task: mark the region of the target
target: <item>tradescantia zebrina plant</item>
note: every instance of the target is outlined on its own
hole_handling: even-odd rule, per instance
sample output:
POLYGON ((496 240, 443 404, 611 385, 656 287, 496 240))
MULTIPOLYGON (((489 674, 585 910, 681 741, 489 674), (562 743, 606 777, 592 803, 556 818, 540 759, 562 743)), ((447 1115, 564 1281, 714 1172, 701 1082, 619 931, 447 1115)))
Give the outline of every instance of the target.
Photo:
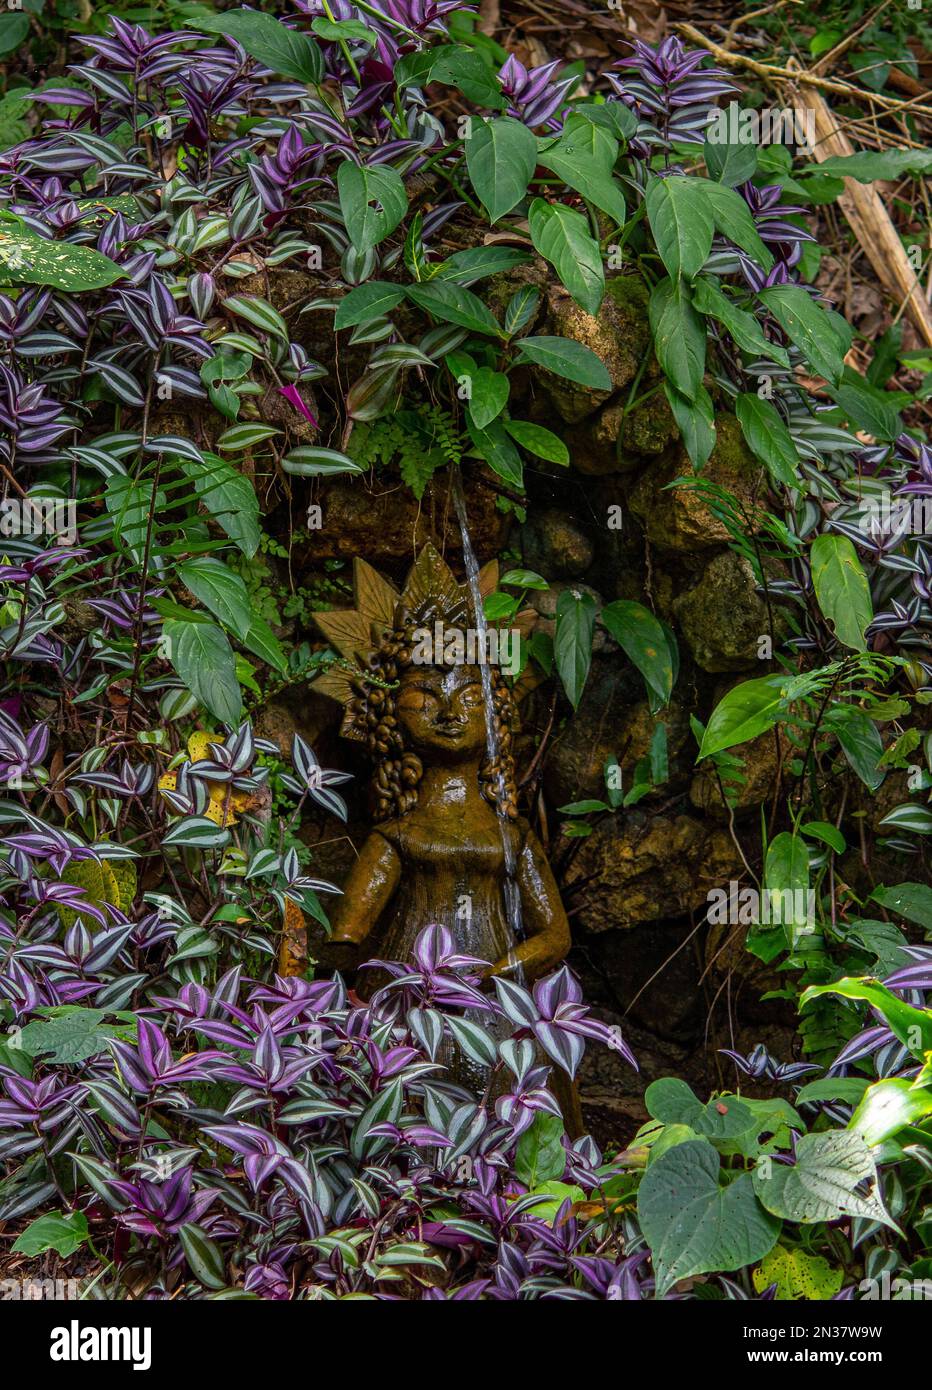
MULTIPOLYGON (((432 471, 453 464, 485 470, 502 506, 521 507, 525 467, 569 464, 571 445, 531 408, 528 380, 601 402, 618 398, 609 365, 564 329, 555 296, 593 319, 620 285, 642 287, 662 389, 699 479, 722 415, 734 413, 769 493, 768 541, 793 574, 774 594, 797 612, 794 660, 830 659, 722 703, 702 737, 701 756, 715 758, 790 713, 805 720, 800 783, 823 752, 822 702, 839 693, 830 733, 867 778, 863 707, 896 664, 895 642, 924 643, 930 566, 919 540, 899 535, 865 547, 854 515, 865 473, 890 491, 929 488, 929 458, 878 391, 843 365, 851 334, 800 276, 807 233, 783 195, 780 162, 704 139, 711 108, 730 84, 675 40, 634 50, 586 95, 553 64, 529 71, 449 35, 453 4, 307 2, 283 20, 245 8, 160 36, 118 20, 85 43, 65 82, 35 92, 36 134, 0 155, 0 470, 18 504, 42 508, 52 540, 4 535, 0 637, 9 674, 1 711, 0 1004, 9 1035, 0 1046, 0 1220, 24 1222, 22 1252, 94 1250, 101 1291, 204 1295, 631 1298, 672 1295, 677 1279, 720 1273, 719 1296, 772 1294, 783 1259, 800 1254, 800 1206, 756 1176, 767 1158, 800 1180, 828 1169, 844 1195, 821 1219, 849 1223, 849 1258, 862 1220, 896 1234, 894 1191, 863 1134, 826 1146, 786 1101, 762 1111, 730 1095, 707 1106, 681 1086, 654 1091, 644 1141, 609 1164, 590 1141, 566 1139, 538 1049, 572 1075, 585 1037, 627 1050, 587 1014, 569 972, 489 998, 441 930, 425 929, 415 963, 364 1009, 336 982, 277 978, 273 964, 286 902, 327 922, 299 822, 308 805, 345 818, 340 772, 323 768, 300 736, 287 749, 255 735, 251 717, 271 687, 308 678, 327 657, 284 644, 242 573, 265 543, 259 518, 281 500, 304 502, 316 478, 364 470, 378 423, 402 418, 422 443, 403 476, 420 497, 432 471), (740 1240, 688 1254, 671 1246, 668 1215, 684 1160, 706 1218, 727 1197, 740 1240), (451 1041, 476 1066, 513 1079, 494 1107, 437 1079, 438 1049, 451 1041), (510 1020, 513 1036, 497 1045, 474 1012, 510 1020), (827 383, 818 406, 802 382, 805 372, 827 383), (856 429, 877 441, 865 459, 856 429)), ((595 617, 571 591, 557 612, 556 667, 574 704, 585 681, 595 617)), ((672 637, 656 623, 661 673, 632 635, 647 610, 630 602, 602 618, 662 703, 675 679, 672 637)), ((800 855, 776 837, 774 883, 800 855)), ((742 544, 729 497, 705 490, 742 544)), ((921 692, 927 681, 921 646, 907 673, 921 692)))

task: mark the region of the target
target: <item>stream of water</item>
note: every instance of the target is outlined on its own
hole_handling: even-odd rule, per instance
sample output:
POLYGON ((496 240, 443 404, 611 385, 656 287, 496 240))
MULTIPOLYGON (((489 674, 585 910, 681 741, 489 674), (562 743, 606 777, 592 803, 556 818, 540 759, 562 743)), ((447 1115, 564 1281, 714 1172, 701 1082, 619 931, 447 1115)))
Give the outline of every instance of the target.
MULTIPOLYGON (((480 669, 484 700, 487 757, 497 776, 497 803, 504 855, 505 873, 503 888, 505 917, 513 943, 509 955, 513 960, 513 978, 523 983, 524 970, 521 962, 514 958, 514 947, 525 939, 513 836, 510 832, 510 822, 501 808, 505 800, 501 747, 495 720, 491 669, 488 661, 481 661, 480 669)), ((487 638, 488 626, 485 616, 479 581, 479 569, 469 532, 465 501, 459 469, 455 467, 450 469, 452 497, 461 533, 464 559, 476 633, 479 640, 479 651, 484 653, 489 650, 487 638)))

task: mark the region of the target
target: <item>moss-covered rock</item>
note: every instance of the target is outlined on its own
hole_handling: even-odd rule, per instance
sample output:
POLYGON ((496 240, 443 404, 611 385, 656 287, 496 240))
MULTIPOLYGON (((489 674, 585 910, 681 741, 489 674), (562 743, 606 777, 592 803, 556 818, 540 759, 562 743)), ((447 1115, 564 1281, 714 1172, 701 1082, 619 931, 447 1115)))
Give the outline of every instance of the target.
MULTIPOLYGON (((746 744, 730 751, 743 760, 742 783, 735 782, 729 787, 724 787, 710 760, 703 761, 694 777, 689 790, 690 801, 697 809, 722 820, 729 819, 729 809, 724 792, 730 796, 734 813, 758 807, 770 800, 774 792, 778 773, 777 743, 774 732, 770 730, 746 744)), ((791 753, 790 742, 780 735, 781 754, 784 764, 791 753)))
POLYGON ((549 509, 541 513, 532 515, 521 529, 520 541, 525 564, 549 580, 559 578, 578 578, 586 572, 592 563, 594 555, 594 546, 588 531, 563 510, 549 509))
MULTIPOLYGON (((374 479, 369 475, 325 480, 315 499, 322 508, 322 527, 313 532, 306 547, 297 547, 294 559, 298 570, 304 564, 316 567, 324 560, 363 557, 372 565, 393 572, 411 566, 416 551, 429 541, 442 552, 461 552, 462 538, 449 494, 445 472, 430 480, 420 503, 392 470, 377 472, 374 479)), ((497 509, 492 474, 484 467, 470 466, 466 479, 469 530, 477 554, 482 563, 496 556, 503 543, 509 520, 497 509)))
MULTIPOLYGON (((697 584, 674 601, 673 608, 683 635, 698 666, 709 672, 750 670, 759 664, 762 656, 769 657, 770 651, 759 643, 761 638, 770 635, 771 616, 765 601, 756 591, 755 577, 747 560, 730 549, 716 555, 707 563, 697 584)), ((773 646, 778 644, 785 627, 781 614, 774 613, 777 626, 773 646)))
POLYGON ((574 432, 569 441, 573 465, 581 472, 592 475, 629 474, 638 471, 650 456, 661 454, 680 435, 665 395, 661 389, 626 414, 627 393, 609 401, 597 414, 583 422, 578 433, 574 432))
MULTIPOLYGON (((677 774, 672 765, 690 737, 687 711, 675 703, 657 715, 653 715, 644 696, 643 680, 621 654, 594 659, 578 709, 550 745, 544 768, 544 789, 555 808, 578 800, 605 799, 604 767, 610 758, 618 757, 625 790, 631 786, 634 767, 639 759, 647 755, 658 722, 666 726, 671 772, 677 774)), ((670 783, 666 783, 663 792, 669 796, 670 783)))
MULTIPOLYGON (((724 544, 730 539, 728 529, 715 515, 700 491, 684 486, 669 488, 669 484, 681 478, 690 479, 697 475, 683 447, 675 444, 649 465, 631 493, 630 504, 632 512, 641 520, 648 538, 653 544, 672 551, 687 553, 724 544)), ((724 413, 716 417, 716 447, 701 474, 701 478, 729 490, 747 513, 749 530, 756 532, 765 509, 766 471, 748 450, 735 417, 724 413)))
POLYGON ((540 298, 536 311, 523 332, 534 333, 543 316, 547 286, 554 277, 541 257, 535 257, 532 261, 489 277, 481 286, 481 296, 497 319, 502 322, 508 305, 515 293, 522 288, 530 286, 538 291, 540 298))
POLYGON ((644 823, 642 818, 619 813, 601 823, 583 843, 564 875, 565 892, 573 909, 573 919, 585 930, 596 932, 632 928, 642 923, 671 919, 705 907, 710 889, 726 886, 742 865, 733 841, 723 827, 711 826, 692 816, 658 817, 644 823), (572 892, 578 883, 578 895, 572 892))
POLYGON ((583 311, 559 284, 550 284, 547 293, 547 332, 577 341, 593 351, 604 363, 611 379, 611 392, 595 391, 575 384, 548 372, 541 373, 541 382, 561 418, 568 423, 575 423, 590 415, 614 392, 624 389, 633 381, 651 342, 647 313, 648 291, 639 277, 618 277, 607 281, 605 297, 597 315, 593 316, 583 311))

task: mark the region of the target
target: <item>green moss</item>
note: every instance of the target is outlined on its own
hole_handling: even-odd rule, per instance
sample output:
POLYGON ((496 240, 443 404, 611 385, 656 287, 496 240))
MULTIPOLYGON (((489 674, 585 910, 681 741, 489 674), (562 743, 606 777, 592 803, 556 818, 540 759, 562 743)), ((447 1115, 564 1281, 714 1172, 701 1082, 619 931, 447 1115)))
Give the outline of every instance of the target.
POLYGON ((625 419, 622 446, 623 453, 631 452, 642 455, 661 453, 678 435, 677 427, 665 394, 661 389, 629 413, 625 419))

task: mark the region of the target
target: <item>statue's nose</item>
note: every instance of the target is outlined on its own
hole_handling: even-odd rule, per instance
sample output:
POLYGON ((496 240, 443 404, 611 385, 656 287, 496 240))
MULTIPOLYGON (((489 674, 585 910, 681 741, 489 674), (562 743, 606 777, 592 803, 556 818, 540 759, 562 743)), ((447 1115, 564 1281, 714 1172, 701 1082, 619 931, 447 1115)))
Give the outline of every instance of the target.
POLYGON ((439 724, 447 726, 455 726, 463 724, 465 721, 462 713, 454 709, 452 704, 450 698, 444 695, 441 701, 437 722, 439 724))

